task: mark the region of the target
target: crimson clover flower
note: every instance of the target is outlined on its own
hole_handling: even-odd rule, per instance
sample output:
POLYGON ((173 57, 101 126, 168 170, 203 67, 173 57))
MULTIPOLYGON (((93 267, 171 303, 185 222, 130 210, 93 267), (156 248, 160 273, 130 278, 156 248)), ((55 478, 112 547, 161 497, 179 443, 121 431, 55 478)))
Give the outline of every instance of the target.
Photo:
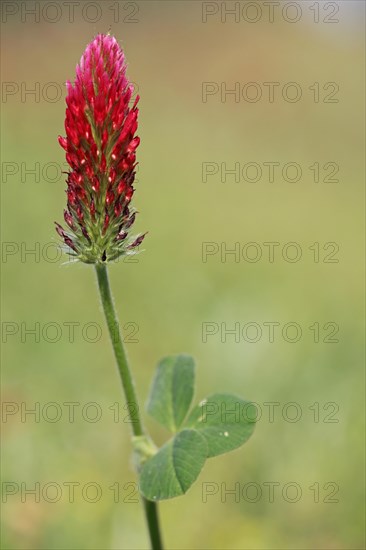
POLYGON ((121 255, 132 254, 141 243, 145 234, 129 239, 128 233, 135 220, 136 212, 130 205, 134 190, 133 186, 136 167, 136 151, 141 139, 135 135, 138 124, 138 95, 132 107, 130 103, 133 87, 126 77, 126 66, 124 54, 114 36, 99 34, 87 47, 76 69, 76 79, 74 85, 67 81, 66 116, 65 122, 66 138, 59 136, 59 143, 65 150, 70 170, 67 174, 67 207, 63 213, 67 229, 56 223, 56 231, 62 238, 69 254, 86 263, 100 263, 117 259, 121 255))

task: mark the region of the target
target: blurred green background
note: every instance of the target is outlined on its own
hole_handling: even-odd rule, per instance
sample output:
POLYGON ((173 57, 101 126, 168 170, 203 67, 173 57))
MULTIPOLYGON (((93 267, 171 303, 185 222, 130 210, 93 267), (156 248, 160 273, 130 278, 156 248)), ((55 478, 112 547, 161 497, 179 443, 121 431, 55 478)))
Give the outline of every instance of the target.
MULTIPOLYGON (((64 81, 74 78, 76 63, 94 34, 111 30, 126 51, 130 76, 141 94, 138 159, 140 163, 134 203, 140 212, 135 230, 150 231, 136 262, 111 265, 110 275, 118 311, 127 337, 136 326, 135 342, 126 342, 142 404, 146 399, 156 363, 163 355, 184 351, 197 358, 197 401, 217 390, 237 393, 256 402, 262 414, 253 437, 241 449, 210 461, 187 496, 160 504, 165 544, 168 549, 364 549, 364 425, 362 268, 363 264, 364 94, 364 2, 336 2, 338 23, 323 22, 333 10, 320 1, 318 24, 308 2, 298 2, 303 14, 297 23, 286 22, 279 7, 271 24, 265 4, 260 3, 262 17, 255 23, 221 14, 221 3, 181 2, 77 2, 72 23, 64 2, 60 11, 44 2, 4 2, 2 33, 2 149, 2 234, 3 422, 2 481, 18 483, 16 495, 3 494, 3 549, 141 549, 149 547, 142 510, 133 493, 136 480, 131 462, 129 432, 121 391, 99 304, 92 267, 67 264, 64 258, 53 261, 57 239, 52 222, 61 221, 65 200, 64 175, 47 163, 63 164, 64 158, 56 137, 64 132, 64 81), (215 94, 202 101, 203 82, 225 83, 228 89, 254 81, 263 88, 263 98, 255 103, 215 94), (232 167, 254 161, 263 167, 263 177, 255 183, 228 175, 225 183, 217 173, 203 182, 202 171, 205 162, 232 167), (228 248, 256 241, 264 254, 256 264, 217 253, 202 261, 202 245, 209 242, 228 248), (270 184, 263 162, 299 163, 303 175, 296 184, 285 180, 279 172, 270 184), (244 327, 249 322, 260 324, 262 335, 255 344, 223 333, 222 328, 244 327), (52 481, 64 489, 59 501, 52 503, 54 490, 37 502, 20 487, 30 489, 38 482, 42 488, 52 481), (302 87, 302 99, 294 104, 281 98, 282 85, 294 81, 302 87), (287 242, 299 243, 303 256, 296 264, 284 260, 280 253, 287 242), (289 343, 280 335, 284 324, 297 322, 303 331, 298 343, 289 343), (81 491, 91 481, 103 490, 98 502, 87 502, 81 491), (326 82, 338 83, 337 103, 324 103, 326 82), (323 181, 327 162, 339 165, 338 182, 323 181), (337 263, 325 263, 328 242, 338 243, 337 263), (263 82, 280 82, 272 104, 263 82), (281 323, 271 344, 264 322, 281 323), (203 323, 216 323, 217 333, 202 339, 203 323), (280 242, 272 263, 264 242, 280 242), (21 11, 39 3, 39 21, 21 11), (332 327, 333 322, 340 328, 333 343, 324 342, 332 327), (74 502, 69 503, 67 482, 77 482, 74 502), (84 405, 97 402, 102 419, 91 423, 95 410, 84 405), (76 402, 75 421, 70 423, 66 403, 76 402), (51 422, 56 410, 44 405, 56 402, 62 413, 59 421, 51 422), (310 166, 320 163, 320 182, 315 182, 310 166), (39 323, 40 341, 25 331, 39 323), (40 406, 40 419, 20 411, 40 406), (318 103, 309 87, 318 82, 321 90, 318 103), (313 323, 320 323, 320 342, 314 342, 313 323), (95 332, 89 323, 97 323, 103 334, 93 343, 95 332), (313 243, 320 245, 320 262, 314 262, 313 243), (69 339, 69 323, 76 323, 74 342, 69 339), (202 9, 217 10, 202 23, 202 9), (120 422, 114 422, 115 402, 120 404, 120 422), (111 485, 119 483, 120 493, 116 503, 111 485), (214 495, 206 496, 207 483, 216 490, 214 495), (269 414, 270 403, 276 403, 272 419, 269 414), (268 494, 273 483, 274 499, 268 494)), ((159 445, 169 435, 147 416, 145 423, 159 445)))

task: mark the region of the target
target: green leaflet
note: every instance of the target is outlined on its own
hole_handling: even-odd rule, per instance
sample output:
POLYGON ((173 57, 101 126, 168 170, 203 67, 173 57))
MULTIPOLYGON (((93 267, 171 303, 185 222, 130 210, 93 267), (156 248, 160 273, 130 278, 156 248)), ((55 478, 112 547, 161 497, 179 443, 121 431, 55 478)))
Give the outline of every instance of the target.
POLYGON ((205 439, 197 431, 184 429, 169 441, 150 459, 142 466, 140 477, 140 489, 142 494, 149 500, 160 500, 167 499, 183 495, 190 487, 197 478, 203 466, 207 456, 207 445, 205 439))
POLYGON ((179 355, 163 358, 158 365, 156 374, 154 378, 147 406, 148 413, 160 423, 173 433, 179 429, 187 413, 192 401, 194 389, 194 369, 195 367, 193 358, 187 355, 179 355))
POLYGON ((208 457, 216 456, 228 452, 237 448, 244 444, 252 434, 255 426, 256 410, 255 406, 250 402, 244 400, 236 396, 227 394, 214 394, 203 401, 193 409, 186 422, 184 427, 196 429, 206 440, 208 445, 208 457))

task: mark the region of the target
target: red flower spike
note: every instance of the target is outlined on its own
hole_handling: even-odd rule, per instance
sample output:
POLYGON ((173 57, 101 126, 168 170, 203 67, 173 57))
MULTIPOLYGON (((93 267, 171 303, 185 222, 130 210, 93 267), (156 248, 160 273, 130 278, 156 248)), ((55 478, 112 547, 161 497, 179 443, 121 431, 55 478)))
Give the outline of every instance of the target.
POLYGON ((66 137, 59 137, 59 143, 66 152, 66 159, 70 167, 67 177, 67 208, 64 213, 64 218, 68 228, 67 233, 58 223, 55 230, 79 260, 88 263, 97 263, 114 260, 130 251, 142 242, 143 236, 127 241, 128 231, 136 218, 132 208, 130 213, 128 207, 134 192, 133 183, 135 178, 136 160, 136 150, 140 142, 139 137, 135 135, 138 123, 138 95, 132 107, 128 106, 134 89, 126 76, 126 66, 124 54, 113 35, 98 34, 87 47, 76 69, 76 78, 74 83, 67 81, 66 86, 67 92, 65 125, 66 137))

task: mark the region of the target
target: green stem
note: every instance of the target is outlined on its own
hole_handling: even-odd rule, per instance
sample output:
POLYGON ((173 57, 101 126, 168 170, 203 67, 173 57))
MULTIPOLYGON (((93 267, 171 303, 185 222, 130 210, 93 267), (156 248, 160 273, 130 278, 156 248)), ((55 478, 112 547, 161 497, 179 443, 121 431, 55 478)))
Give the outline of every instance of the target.
MULTIPOLYGON (((138 437, 145 435, 140 416, 137 397, 131 373, 129 368, 127 356, 124 348, 114 307, 109 282, 107 268, 106 264, 96 264, 96 270, 101 299, 102 304, 110 336, 113 349, 125 396, 132 427, 133 435, 138 437)), ((152 550, 162 550, 162 544, 159 527, 157 504, 142 498, 151 541, 152 550)))

